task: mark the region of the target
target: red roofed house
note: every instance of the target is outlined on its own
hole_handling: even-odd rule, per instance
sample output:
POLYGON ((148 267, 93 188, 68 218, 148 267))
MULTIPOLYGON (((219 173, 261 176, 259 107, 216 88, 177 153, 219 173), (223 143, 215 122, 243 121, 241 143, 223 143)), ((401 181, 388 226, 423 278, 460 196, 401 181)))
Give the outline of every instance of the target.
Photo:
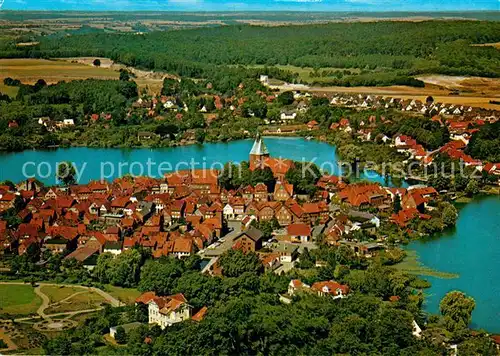
POLYGON ((323 281, 321 282, 317 282, 312 285, 311 288, 314 291, 320 296, 326 296, 328 295, 333 296, 334 299, 346 297, 349 292, 349 286, 340 284, 334 281, 323 281))
POLYGON ((148 301, 148 306, 149 324, 157 324, 163 329, 174 324, 191 318, 192 308, 188 303, 184 295, 179 293, 175 295, 163 297, 155 297, 148 301))
POLYGON ((285 182, 281 183, 282 182, 277 182, 275 186, 274 193, 274 200, 279 201, 285 201, 292 197, 293 195, 293 185, 285 182))
POLYGON ((288 286, 288 293, 291 297, 292 296, 298 291, 300 291, 309 290, 310 286, 297 279, 293 279, 295 280, 291 280, 288 286))
POLYGON ((308 225, 301 223, 296 223, 288 225, 287 230, 288 235, 292 238, 292 242, 294 240, 300 242, 309 242, 311 238, 311 229, 308 225))

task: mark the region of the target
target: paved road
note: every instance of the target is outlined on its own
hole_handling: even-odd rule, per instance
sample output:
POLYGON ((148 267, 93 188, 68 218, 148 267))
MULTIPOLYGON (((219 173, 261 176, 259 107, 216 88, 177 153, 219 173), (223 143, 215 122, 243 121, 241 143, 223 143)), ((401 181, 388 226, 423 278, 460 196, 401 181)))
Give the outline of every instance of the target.
POLYGON ((212 249, 206 248, 203 253, 199 254, 203 257, 217 257, 221 255, 232 247, 234 243, 233 242, 234 238, 241 232, 238 231, 233 231, 223 237, 224 241, 217 247, 212 249))

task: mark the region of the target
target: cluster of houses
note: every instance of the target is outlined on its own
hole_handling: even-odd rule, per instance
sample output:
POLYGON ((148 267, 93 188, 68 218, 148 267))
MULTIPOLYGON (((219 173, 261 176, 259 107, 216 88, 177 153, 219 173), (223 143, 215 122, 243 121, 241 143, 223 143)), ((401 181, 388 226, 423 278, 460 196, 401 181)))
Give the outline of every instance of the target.
POLYGON ((382 96, 355 94, 334 94, 330 102, 333 105, 366 109, 387 109, 392 108, 407 112, 412 112, 431 116, 438 115, 449 116, 447 115, 459 116, 463 116, 471 118, 481 118, 487 120, 495 120, 500 117, 500 113, 496 110, 488 110, 483 108, 468 106, 457 104, 450 104, 435 102, 432 97, 428 97, 425 102, 417 99, 406 99, 382 96))
MULTIPOLYGON (((227 231, 228 222, 236 223, 242 231, 234 240, 234 247, 247 251, 273 250, 261 254, 264 266, 272 268, 281 262, 292 262, 297 256, 297 244, 312 242, 317 236, 322 235, 327 243, 337 244, 359 230, 373 235, 380 224, 379 217, 367 211, 373 209, 390 214, 395 196, 400 196, 402 211, 392 220, 403 227, 413 217, 425 218, 426 205, 438 196, 434 188, 422 187, 395 190, 372 183, 347 184, 340 177, 324 175, 317 183, 317 191, 314 197, 295 193, 293 185, 285 181, 285 174, 293 165, 292 161, 271 157, 262 139, 257 137, 250 153, 250 169, 270 167, 277 182, 272 191, 263 183, 234 190, 223 189, 218 182, 218 172, 213 170, 193 170, 170 173, 162 179, 143 177, 123 177, 110 182, 93 181, 84 185, 44 187, 32 178, 13 186, 0 185, 0 211, 15 210, 20 223, 12 226, 0 219, 0 247, 23 254, 33 245, 76 259, 90 269, 94 267, 99 253, 119 254, 138 245, 150 249, 153 257, 170 256, 181 258, 202 250, 219 240, 227 231), (282 229, 285 243, 267 244, 259 230, 253 227, 254 222, 276 221, 282 229), (349 206, 349 211, 341 210, 340 205, 349 206)), ((368 255, 375 246, 352 246, 358 252, 368 255)))
MULTIPOLYGON (((488 162, 483 162, 470 156, 464 152, 471 138, 473 133, 479 131, 481 127, 487 122, 496 122, 497 118, 466 120, 453 117, 444 119, 440 116, 433 116, 432 121, 439 122, 441 126, 447 126, 450 133, 450 137, 451 141, 434 151, 428 151, 423 145, 418 143, 414 138, 408 135, 399 134, 393 140, 384 134, 373 138, 372 133, 377 125, 377 119, 375 115, 371 115, 367 120, 360 121, 358 130, 354 130, 348 118, 341 118, 339 122, 334 123, 330 126, 330 130, 345 132, 354 136, 363 141, 371 141, 378 139, 389 144, 399 152, 407 155, 408 159, 418 161, 421 165, 426 166, 432 164, 434 155, 438 153, 442 153, 447 155, 454 160, 460 160, 467 167, 474 167, 480 171, 484 171, 490 174, 499 176, 498 184, 500 184, 500 163, 488 162)), ((306 125, 311 130, 317 127, 317 122, 311 122, 306 125)), ((383 117, 379 118, 384 123, 390 122, 383 117)))

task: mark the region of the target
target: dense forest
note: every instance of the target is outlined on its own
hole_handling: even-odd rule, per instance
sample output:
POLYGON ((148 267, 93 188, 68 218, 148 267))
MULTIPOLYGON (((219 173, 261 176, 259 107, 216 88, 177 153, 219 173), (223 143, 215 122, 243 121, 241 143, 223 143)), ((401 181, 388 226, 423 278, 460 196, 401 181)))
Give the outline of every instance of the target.
MULTIPOLYGON (((278 65, 293 65, 299 67, 326 68, 358 68, 371 71, 371 76, 361 81, 354 75, 344 77, 338 83, 344 85, 372 85, 393 83, 419 85, 418 81, 412 82, 411 77, 423 73, 435 73, 492 77, 500 77, 500 51, 490 46, 470 46, 479 43, 500 42, 500 22, 462 21, 429 21, 418 22, 331 23, 323 25, 283 26, 267 27, 239 25, 187 30, 153 32, 145 34, 124 34, 94 33, 75 35, 56 35, 40 37, 38 45, 31 47, 17 47, 15 40, 5 41, 0 45, 2 57, 54 58, 59 57, 96 56, 107 57, 127 65, 170 72, 183 76, 198 78, 211 78, 220 75, 231 76, 227 71, 233 65, 271 67, 278 65)), ((292 77, 284 77, 286 73, 273 73, 280 79, 291 81, 292 77)))

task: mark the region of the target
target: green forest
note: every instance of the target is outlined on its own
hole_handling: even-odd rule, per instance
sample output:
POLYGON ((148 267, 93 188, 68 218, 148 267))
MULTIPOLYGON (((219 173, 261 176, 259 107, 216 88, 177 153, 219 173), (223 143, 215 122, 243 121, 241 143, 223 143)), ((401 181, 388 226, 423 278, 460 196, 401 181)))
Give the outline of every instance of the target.
MULTIPOLYGON (((500 51, 490 46, 471 46, 475 44, 500 42, 500 23, 483 21, 428 21, 417 22, 330 23, 322 25, 282 26, 271 27, 239 25, 137 34, 119 34, 98 32, 78 35, 56 34, 39 38, 40 44, 30 47, 17 47, 14 38, 0 43, 1 56, 5 58, 25 57, 32 58, 47 58, 89 56, 107 57, 124 64, 141 68, 166 71, 185 77, 212 79, 222 75, 229 76, 231 67, 237 65, 249 68, 253 66, 270 67, 278 65, 291 65, 299 67, 324 68, 359 68, 366 72, 359 79, 355 73, 332 80, 326 84, 351 85, 382 85, 393 84, 422 85, 412 77, 424 73, 500 77, 500 51)), ((278 79, 290 81, 296 78, 293 73, 279 72, 273 74, 278 79)))

